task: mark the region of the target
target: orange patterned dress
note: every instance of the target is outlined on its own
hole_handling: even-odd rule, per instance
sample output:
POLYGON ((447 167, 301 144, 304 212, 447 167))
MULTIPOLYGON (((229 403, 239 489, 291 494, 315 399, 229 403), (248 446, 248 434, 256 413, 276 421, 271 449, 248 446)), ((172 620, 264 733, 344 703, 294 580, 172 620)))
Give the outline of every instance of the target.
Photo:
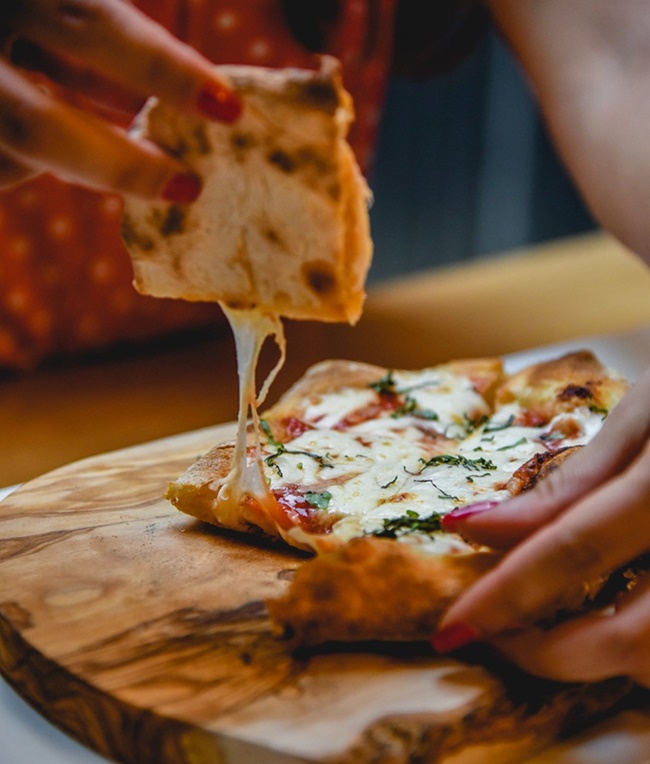
MULTIPOLYGON (((124 342, 142 341, 176 330, 222 322, 216 306, 146 298, 133 290, 131 264, 118 232, 123 201, 119 196, 94 192, 44 175, 20 186, 0 193, 0 369, 26 369, 52 358, 105 348, 124 342)), ((342 60, 345 84, 354 97, 357 118, 350 138, 363 168, 369 168, 390 61, 396 0, 343 0, 336 4, 336 15, 306 26, 303 33, 287 15, 288 3, 272 0, 139 0, 136 5, 216 63, 247 63, 268 66, 314 66, 314 46, 342 60)))

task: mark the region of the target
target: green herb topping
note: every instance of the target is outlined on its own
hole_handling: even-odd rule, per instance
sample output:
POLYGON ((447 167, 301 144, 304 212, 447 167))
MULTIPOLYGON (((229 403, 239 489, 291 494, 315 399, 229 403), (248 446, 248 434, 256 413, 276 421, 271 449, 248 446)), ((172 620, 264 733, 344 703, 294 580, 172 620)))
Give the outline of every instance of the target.
POLYGON ((509 428, 513 423, 515 419, 515 415, 511 415, 506 422, 500 423, 494 423, 486 424, 484 429, 484 433, 497 432, 509 428))
MULTIPOLYGON (((276 461, 278 457, 284 454, 301 455, 309 457, 313 459, 322 467, 326 467, 333 468, 334 466, 330 459, 328 454, 324 456, 304 450, 289 449, 282 443, 276 440, 267 421, 260 418, 260 425, 267 437, 269 444, 276 449, 275 453, 271 454, 264 459, 265 464, 275 469, 279 477, 283 477, 282 471, 276 461)), ((303 469, 302 463, 298 468, 303 469)))
POLYGON ((385 375, 375 382, 369 384, 369 387, 379 393, 388 393, 392 394, 396 393, 396 383, 393 370, 389 370, 385 375))
POLYGON ((309 491, 305 493, 305 500, 313 507, 324 510, 327 509, 332 498, 331 492, 326 491, 320 492, 313 492, 309 491))
POLYGON ((372 534, 379 537, 393 538, 406 533, 411 533, 418 532, 426 534, 431 534, 441 530, 441 515, 435 512, 427 517, 420 517, 417 512, 408 509, 405 515, 391 519, 383 519, 383 528, 377 531, 372 534))
POLYGON ((490 460, 483 457, 479 457, 475 459, 470 459, 461 455, 444 454, 435 456, 427 461, 421 460, 424 463, 420 471, 421 472, 428 467, 446 464, 452 466, 459 466, 471 471, 490 470, 497 470, 496 465, 490 460))
POLYGON ((525 437, 520 438, 520 439, 513 443, 505 445, 497 449, 497 451, 502 451, 514 448, 527 442, 525 437))

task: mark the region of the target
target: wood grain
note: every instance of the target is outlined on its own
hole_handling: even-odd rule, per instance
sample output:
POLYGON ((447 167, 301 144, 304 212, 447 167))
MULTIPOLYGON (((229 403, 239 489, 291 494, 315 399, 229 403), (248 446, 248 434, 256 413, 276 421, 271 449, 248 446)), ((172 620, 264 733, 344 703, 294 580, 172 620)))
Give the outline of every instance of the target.
POLYGON ((479 663, 440 659, 421 646, 325 650, 294 657, 271 635, 263 600, 281 592, 304 557, 289 550, 222 533, 187 518, 161 498, 168 482, 211 445, 232 435, 231 425, 190 433, 80 461, 33 480, 0 504, 0 671, 30 703, 71 735, 114 760, 137 764, 268 764, 436 761, 509 761, 540 746, 566 726, 568 709, 585 717, 626 693, 626 683, 579 687, 553 687, 528 678, 523 691, 521 675, 506 676, 479 663))

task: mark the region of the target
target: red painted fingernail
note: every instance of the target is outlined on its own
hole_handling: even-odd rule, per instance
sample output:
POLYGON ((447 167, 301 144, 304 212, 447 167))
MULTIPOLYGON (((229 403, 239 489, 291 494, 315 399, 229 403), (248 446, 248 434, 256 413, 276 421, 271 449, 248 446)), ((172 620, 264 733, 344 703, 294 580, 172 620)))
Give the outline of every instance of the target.
POLYGON ((456 650, 480 639, 481 635, 474 627, 460 623, 445 628, 435 633, 431 639, 431 644, 438 653, 444 654, 456 650))
POLYGON ((182 173, 174 176, 166 183, 161 192, 161 197, 166 201, 181 204, 187 204, 196 200, 200 194, 202 189, 202 184, 200 179, 196 176, 190 173, 182 173))
POLYGON ((496 501, 485 501, 463 506, 453 510, 444 516, 441 521, 442 528, 447 531, 453 531, 457 529, 459 523, 474 515, 490 510, 497 506, 500 503, 496 501))
POLYGON ((200 112, 209 118, 228 123, 236 121, 242 112, 242 103, 238 96, 232 91, 210 82, 205 84, 199 92, 197 97, 196 104, 200 112))

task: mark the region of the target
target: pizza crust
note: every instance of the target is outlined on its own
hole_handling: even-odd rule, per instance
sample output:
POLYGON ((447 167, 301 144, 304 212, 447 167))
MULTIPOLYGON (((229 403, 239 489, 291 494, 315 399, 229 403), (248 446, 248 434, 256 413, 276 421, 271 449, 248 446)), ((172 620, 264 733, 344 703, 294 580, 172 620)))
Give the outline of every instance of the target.
POLYGON ((338 62, 324 57, 319 71, 223 65, 216 68, 239 95, 244 105, 242 116, 233 124, 210 122, 176 110, 152 99, 137 120, 135 132, 169 151, 204 181, 201 196, 191 206, 127 198, 121 231, 133 262, 136 288, 145 294, 196 301, 217 301, 236 309, 254 309, 297 319, 356 322, 360 315, 365 295, 364 285, 372 254, 368 213, 370 193, 346 138, 353 115, 351 99, 343 87, 338 62))
POLYGON ((516 401, 529 412, 547 421, 560 412, 570 412, 580 405, 585 405, 607 412, 616 404, 630 386, 626 379, 614 371, 605 367, 591 351, 581 350, 560 357, 534 364, 511 376, 499 388, 496 395, 496 405, 501 406, 516 401))
POLYGON ((331 641, 349 642, 373 640, 400 641, 428 640, 434 632, 444 611, 472 583, 497 563, 501 555, 485 549, 473 553, 444 556, 431 556, 419 553, 407 544, 374 537, 360 537, 352 540, 335 552, 322 554, 299 568, 286 594, 266 603, 276 634, 287 640, 291 646, 320 644, 331 641))

